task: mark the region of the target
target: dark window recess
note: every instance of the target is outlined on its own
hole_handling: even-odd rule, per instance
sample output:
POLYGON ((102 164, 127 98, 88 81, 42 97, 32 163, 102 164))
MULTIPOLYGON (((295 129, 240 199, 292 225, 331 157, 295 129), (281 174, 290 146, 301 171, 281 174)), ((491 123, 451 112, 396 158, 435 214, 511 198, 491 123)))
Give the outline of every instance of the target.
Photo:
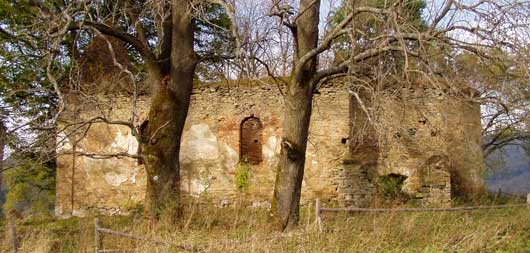
POLYGON ((341 141, 342 144, 346 144, 347 142, 347 138, 342 138, 341 141))
POLYGON ((377 177, 377 187, 380 193, 382 193, 384 197, 388 197, 391 199, 402 199, 407 198, 406 194, 402 190, 403 185, 407 177, 399 174, 392 173, 390 174, 377 177))
POLYGON ((241 124, 240 135, 240 158, 242 162, 247 162, 253 164, 259 164, 262 160, 262 131, 263 127, 259 119, 254 117, 246 118, 241 124))

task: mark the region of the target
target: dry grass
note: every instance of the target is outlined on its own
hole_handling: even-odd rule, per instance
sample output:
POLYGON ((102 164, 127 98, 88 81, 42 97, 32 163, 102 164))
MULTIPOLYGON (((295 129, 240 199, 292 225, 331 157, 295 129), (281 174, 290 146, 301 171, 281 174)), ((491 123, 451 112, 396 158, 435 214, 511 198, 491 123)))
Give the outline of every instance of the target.
MULTIPOLYGON (((262 209, 238 208, 219 208, 203 205, 188 207, 184 219, 176 224, 163 223, 152 224, 143 219, 141 215, 134 215, 123 217, 101 217, 103 226, 116 230, 141 235, 160 238, 204 252, 530 252, 530 208, 521 208, 467 212, 441 213, 398 213, 376 214, 324 214, 324 232, 319 233, 315 230, 312 206, 303 209, 300 229, 287 233, 278 233, 269 222, 267 211, 262 209)), ((18 225, 21 247, 20 252, 93 252, 93 218, 73 219, 63 220, 26 221, 18 225)), ((139 248, 139 252, 177 252, 183 249, 157 245, 146 242, 135 242, 128 239, 105 235, 104 242, 105 248, 139 248)), ((3 251, 8 250, 3 244, 3 251)))

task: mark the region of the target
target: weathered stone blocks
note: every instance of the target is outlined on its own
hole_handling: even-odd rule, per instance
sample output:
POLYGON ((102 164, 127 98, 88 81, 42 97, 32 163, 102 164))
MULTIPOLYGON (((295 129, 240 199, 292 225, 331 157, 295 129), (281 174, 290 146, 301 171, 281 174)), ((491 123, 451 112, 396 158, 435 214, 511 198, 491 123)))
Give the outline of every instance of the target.
MULTIPOLYGON (((193 90, 190 109, 182 140, 181 161, 181 189, 192 196, 209 198, 220 204, 233 203, 233 199, 243 196, 255 206, 265 206, 272 197, 276 168, 278 160, 283 119, 283 99, 278 89, 266 86, 249 83, 234 86, 200 87, 193 90), (262 152, 254 156, 257 162, 251 166, 249 174, 249 186, 244 193, 237 188, 235 180, 236 168, 241 160, 241 124, 250 117, 260 121, 260 133, 256 136, 249 136, 253 152, 262 152)), ((143 166, 133 159, 129 158, 99 160, 81 156, 74 157, 71 153, 75 140, 70 136, 60 143, 63 148, 58 161, 56 211, 58 216, 81 215, 97 210, 112 214, 128 212, 126 207, 143 201, 146 181, 143 166)), ((341 143, 341 139, 348 136, 348 94, 345 85, 336 87, 323 87, 315 98, 315 106, 310 127, 310 132, 302 197, 304 203, 316 197, 331 199, 337 199, 337 193, 333 185, 334 179, 333 173, 340 163, 340 158, 347 150, 347 145, 341 143)), ((136 154, 137 144, 135 137, 128 132, 126 127, 101 124, 94 124, 88 129, 86 137, 77 143, 77 150, 89 153, 107 154, 121 152, 136 154)), ((128 97, 113 95, 108 97, 101 95, 98 107, 91 104, 80 104, 76 111, 71 107, 63 119, 63 123, 85 120, 102 115, 114 120, 128 120, 131 114, 132 104, 128 97)), ((145 120, 149 106, 149 97, 141 96, 138 102, 139 125, 145 120)))
MULTIPOLYGON (((369 207, 377 191, 376 177, 393 174, 405 176, 402 191, 426 205, 449 205, 452 193, 465 190, 475 191, 481 188, 480 171, 483 165, 480 143, 480 110, 477 103, 439 95, 435 90, 424 89, 421 96, 414 90, 404 90, 400 96, 380 96, 371 123, 357 101, 348 94, 348 84, 336 83, 321 88, 315 96, 310 131, 302 193, 302 204, 317 198, 334 200, 345 206, 369 207)), ((229 205, 239 197, 249 201, 249 206, 266 207, 272 197, 283 122, 283 99, 278 87, 252 83, 237 85, 194 88, 182 141, 181 158, 181 188, 183 192, 195 197, 211 199, 221 206, 229 205), (252 159, 248 175, 249 186, 242 191, 235 183, 238 163, 252 159), (255 121, 247 133, 241 134, 248 119, 255 121)), ((77 140, 81 136, 59 133, 56 210, 57 216, 84 215, 93 211, 114 214, 126 213, 128 208, 143 202, 146 182, 143 165, 130 158, 95 159, 71 154, 73 149, 87 153, 106 154, 121 152, 135 155, 139 145, 127 127, 98 123, 90 125, 84 138, 77 140)), ((106 96, 98 94, 98 102, 76 100, 75 108, 68 108, 62 119, 63 125, 101 116, 114 120, 128 121, 131 117, 132 103, 129 97, 116 95, 106 96)), ((137 102, 138 115, 135 124, 139 126, 147 119, 149 96, 141 96, 137 102)))

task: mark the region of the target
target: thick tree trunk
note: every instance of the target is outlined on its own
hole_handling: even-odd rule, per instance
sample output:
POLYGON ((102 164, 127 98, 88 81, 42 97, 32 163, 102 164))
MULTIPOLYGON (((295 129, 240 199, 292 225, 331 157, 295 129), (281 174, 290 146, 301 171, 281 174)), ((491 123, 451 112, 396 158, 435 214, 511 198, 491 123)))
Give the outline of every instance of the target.
POLYGON ((144 155, 147 174, 147 192, 146 197, 147 211, 152 218, 158 218, 162 213, 170 218, 178 218, 180 214, 179 165, 179 157, 181 137, 188 111, 197 57, 193 49, 194 32, 188 0, 172 0, 172 36, 170 64, 169 73, 161 73, 156 70, 150 71, 150 76, 153 80, 151 99, 151 105, 149 113, 149 121, 144 146, 144 155))
POLYGON ((287 90, 285 98, 285 110, 283 132, 280 157, 276 178, 272 208, 272 213, 282 230, 289 229, 297 225, 299 220, 299 211, 302 181, 304 173, 305 157, 312 106, 313 84, 313 78, 316 72, 317 56, 313 57, 303 64, 300 59, 318 46, 318 29, 320 0, 301 0, 299 10, 301 14, 297 19, 295 36, 296 52, 293 71, 287 90))
POLYGON ((299 208, 302 182, 304 174, 305 157, 312 106, 312 91, 304 87, 298 87, 287 93, 285 99, 285 116, 280 158, 276 178, 272 208, 273 214, 277 221, 280 225, 282 230, 289 229, 297 225, 299 220, 299 208))

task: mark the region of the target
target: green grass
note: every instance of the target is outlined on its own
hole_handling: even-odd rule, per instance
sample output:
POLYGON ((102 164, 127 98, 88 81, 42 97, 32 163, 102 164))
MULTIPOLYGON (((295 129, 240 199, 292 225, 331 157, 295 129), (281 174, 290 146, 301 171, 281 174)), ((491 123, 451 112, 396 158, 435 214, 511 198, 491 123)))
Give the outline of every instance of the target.
MULTIPOLYGON (((278 233, 270 223, 267 210, 235 207, 221 208, 208 205, 197 205, 194 212, 186 211, 182 220, 172 224, 152 224, 140 215, 113 217, 100 217, 104 227, 139 235, 162 238, 176 244, 192 246, 203 252, 439 252, 530 252, 530 208, 520 208, 466 212, 436 213, 408 213, 362 214, 328 213, 323 214, 324 232, 318 233, 315 228, 312 207, 302 208, 300 228, 287 233, 278 233)), ((21 252, 93 252, 93 218, 73 218, 64 220, 28 220, 17 224, 21 244, 21 252)), ((106 248, 139 248, 141 252, 175 252, 181 250, 144 242, 135 242, 128 239, 111 236, 104 236, 104 244, 106 248)), ((7 251, 5 241, 2 250, 7 251)), ((187 210, 193 209, 188 205, 187 210)))

